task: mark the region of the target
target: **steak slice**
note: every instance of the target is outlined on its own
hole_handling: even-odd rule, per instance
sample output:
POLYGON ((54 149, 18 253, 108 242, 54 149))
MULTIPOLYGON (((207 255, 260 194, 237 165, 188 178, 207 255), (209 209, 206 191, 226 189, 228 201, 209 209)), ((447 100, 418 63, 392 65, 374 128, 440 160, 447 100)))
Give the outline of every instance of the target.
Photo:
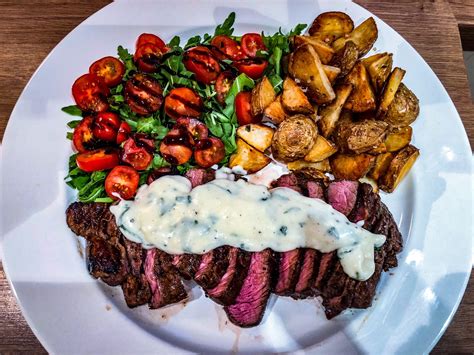
POLYGON ((322 293, 322 290, 332 271, 335 265, 338 260, 337 251, 332 251, 334 252, 326 253, 322 254, 319 264, 313 287, 316 290, 317 294, 322 293))
POLYGON ((229 264, 229 246, 221 246, 210 251, 202 255, 201 261, 198 269, 194 277, 194 279, 198 285, 199 285, 204 289, 210 289, 216 287, 219 282, 223 276, 227 269, 229 264))
POLYGON ((132 308, 146 304, 150 302, 151 296, 151 292, 146 276, 143 274, 137 276, 129 274, 126 279, 124 283, 121 285, 125 300, 128 307, 132 308))
POLYGON ((357 196, 358 186, 359 182, 355 181, 342 180, 330 183, 327 190, 328 202, 333 208, 347 216, 353 209, 355 205, 357 196))
POLYGON ((201 261, 201 255, 195 254, 181 254, 179 255, 174 255, 173 260, 172 258, 172 263, 184 279, 189 280, 193 279, 201 261))
POLYGON ((300 187, 299 188, 298 180, 295 174, 291 173, 290 174, 286 174, 279 177, 277 180, 272 182, 271 187, 283 187, 292 189, 300 193, 302 193, 302 191, 300 187))
POLYGON ((216 302, 223 305, 231 305, 235 300, 239 293, 247 275, 248 269, 250 262, 250 255, 248 252, 232 247, 229 252, 229 265, 225 273, 219 282, 218 285, 211 289, 207 290, 207 295, 216 302))
POLYGON ((129 265, 130 271, 129 269, 130 274, 139 277, 143 272, 143 264, 145 260, 146 256, 146 250, 142 248, 141 244, 131 241, 124 237, 120 238, 125 247, 129 265))
POLYGON ((271 286, 272 260, 273 254, 270 249, 262 250, 264 251, 252 253, 248 272, 241 289, 233 305, 224 307, 225 312, 232 323, 240 327, 250 327, 258 325, 262 320, 270 293, 271 286))
POLYGON ((215 179, 215 171, 213 170, 207 170, 199 168, 192 168, 185 173, 185 177, 189 179, 193 188, 211 181, 215 179))
POLYGON ((144 269, 145 269, 145 275, 151 290, 151 299, 148 306, 152 309, 155 309, 179 302, 187 298, 187 294, 184 288, 178 273, 171 263, 171 255, 157 249, 149 249, 147 252, 144 269))
POLYGON ((307 248, 309 249, 304 249, 303 261, 301 266, 298 280, 295 286, 295 291, 291 296, 296 299, 300 299, 310 297, 315 295, 313 287, 317 273, 317 268, 319 264, 322 254, 317 250, 307 248))
POLYGON ((276 284, 273 290, 274 293, 279 295, 286 296, 290 295, 294 292, 295 286, 297 282, 299 277, 303 254, 303 250, 299 248, 286 252, 280 253, 278 268, 278 279, 276 284))

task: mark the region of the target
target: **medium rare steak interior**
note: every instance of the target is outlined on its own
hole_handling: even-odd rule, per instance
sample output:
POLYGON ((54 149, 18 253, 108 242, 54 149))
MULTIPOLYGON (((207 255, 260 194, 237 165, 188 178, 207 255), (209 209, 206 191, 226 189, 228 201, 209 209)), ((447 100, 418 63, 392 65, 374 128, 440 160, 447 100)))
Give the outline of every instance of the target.
MULTIPOLYGON (((121 285, 127 305, 131 307, 148 304, 150 308, 160 308, 183 300, 187 297, 182 281, 192 279, 203 288, 207 296, 224 307, 229 319, 235 324, 242 327, 251 327, 259 324, 264 314, 268 298, 272 292, 297 299, 321 296, 327 319, 333 318, 348 308, 366 308, 371 305, 381 273, 397 265, 397 254, 402 250, 402 239, 391 213, 368 184, 351 181, 335 181, 327 183, 302 172, 283 176, 273 182, 272 187, 289 187, 309 197, 323 199, 354 222, 364 221, 363 228, 372 232, 386 235, 387 239, 383 246, 375 251, 375 272, 367 281, 358 281, 345 274, 336 252, 322 253, 313 249, 301 248, 281 253, 267 249, 260 252, 250 252, 227 246, 217 248, 203 255, 186 254, 180 255, 170 255, 158 249, 143 250, 140 245, 126 239, 119 230, 108 204, 74 202, 66 211, 67 223, 72 231, 86 239, 87 263, 90 274, 112 286, 121 285)), ((214 179, 213 172, 200 169, 191 169, 186 175, 194 187, 214 179)))

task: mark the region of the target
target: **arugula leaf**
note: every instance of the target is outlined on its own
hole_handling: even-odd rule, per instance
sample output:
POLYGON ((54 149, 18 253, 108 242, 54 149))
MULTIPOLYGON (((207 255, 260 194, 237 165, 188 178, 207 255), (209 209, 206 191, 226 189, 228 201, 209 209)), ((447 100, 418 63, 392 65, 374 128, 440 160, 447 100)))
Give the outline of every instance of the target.
POLYGON ((74 120, 69 122, 68 121, 67 126, 72 129, 73 129, 82 121, 80 120, 74 120))
POLYGON ((180 41, 180 37, 178 36, 174 36, 171 40, 168 45, 168 47, 172 48, 177 47, 179 47, 180 41))
POLYGON ((307 26, 307 24, 303 24, 299 23, 301 24, 296 25, 294 29, 291 30, 288 34, 289 37, 296 35, 300 35, 304 30, 307 26))
POLYGON ((188 39, 188 40, 185 46, 184 45, 184 49, 188 49, 188 48, 196 46, 200 44, 201 42, 201 37, 200 35, 196 35, 188 39))
POLYGON ((164 138, 169 129, 162 125, 161 126, 161 122, 153 117, 148 117, 146 118, 140 118, 136 123, 136 131, 149 134, 156 138, 160 140, 164 138))
POLYGON ((73 138, 73 133, 71 132, 67 132, 66 137, 68 140, 72 140, 73 138))
POLYGON ((61 108, 62 111, 70 115, 75 116, 82 116, 82 110, 76 105, 69 105, 71 106, 66 106, 61 108))
POLYGON ((235 79, 233 83, 225 100, 226 105, 223 112, 227 117, 231 117, 234 110, 234 104, 235 98, 238 93, 242 91, 253 89, 255 82, 249 77, 246 74, 242 73, 235 79))
POLYGON ((129 53, 129 51, 121 46, 118 46, 117 51, 119 58, 121 59, 125 66, 126 70, 124 74, 123 80, 127 80, 129 76, 129 73, 137 70, 137 69, 133 61, 133 55, 129 53))
POLYGON ((220 35, 224 35, 231 36, 234 30, 233 25, 235 21, 235 12, 231 12, 221 25, 218 25, 215 30, 214 37, 220 35))
POLYGON ((151 167, 153 169, 158 169, 164 167, 170 166, 170 165, 162 156, 158 154, 154 154, 154 156, 151 167))

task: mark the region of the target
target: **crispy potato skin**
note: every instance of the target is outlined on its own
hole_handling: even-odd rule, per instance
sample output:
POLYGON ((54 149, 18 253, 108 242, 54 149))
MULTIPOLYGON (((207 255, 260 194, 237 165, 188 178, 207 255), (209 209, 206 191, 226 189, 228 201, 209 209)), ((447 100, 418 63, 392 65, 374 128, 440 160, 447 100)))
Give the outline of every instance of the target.
POLYGON ((408 146, 399 151, 391 161, 389 166, 384 175, 380 176, 379 182, 380 188, 384 191, 389 192, 393 192, 409 171, 413 165, 420 154, 418 149, 412 145, 408 145, 408 146))
POLYGON ((340 71, 339 77, 345 77, 353 68, 358 60, 359 54, 357 47, 352 41, 347 41, 343 49, 338 52, 333 58, 330 64, 336 67, 340 68, 341 72, 340 71))
POLYGON ((253 116, 260 116, 264 111, 267 106, 275 100, 276 94, 272 84, 270 82, 266 76, 252 89, 251 105, 251 109, 253 116))
POLYGON ((293 113, 310 114, 314 113, 313 107, 304 93, 302 89, 298 86, 294 80, 289 77, 286 77, 283 83, 282 102, 283 107, 286 112, 293 113))
POLYGON ((305 155, 304 160, 308 162, 318 162, 326 159, 337 152, 337 146, 333 143, 322 136, 318 135, 314 144, 310 151, 305 155))
POLYGON ((380 53, 369 57, 362 60, 362 61, 368 72, 372 82, 373 86, 379 94, 382 90, 385 82, 390 74, 392 70, 393 60, 391 53, 380 53))
POLYGON ((381 176, 385 174, 393 158, 393 154, 389 152, 381 154, 380 154, 376 156, 375 162, 373 167, 367 175, 368 176, 376 181, 378 181, 381 176))
POLYGON ((358 180, 359 179, 366 175, 373 165, 375 158, 374 156, 365 153, 359 154, 345 154, 339 153, 329 158, 332 174, 338 179, 358 180))
POLYGON ((395 96, 392 102, 389 107, 386 115, 384 120, 390 124, 395 127, 407 126, 415 121, 419 114, 419 101, 415 94, 410 90, 402 83, 401 83, 395 96))
POLYGON ((353 89, 350 95, 343 107, 354 112, 362 112, 376 110, 376 97, 370 82, 370 79, 364 65, 359 60, 349 74, 345 77, 345 81, 353 85, 353 89))
POLYGON ((258 150, 263 152, 271 146, 272 138, 274 133, 274 129, 265 125, 259 124, 246 124, 248 125, 240 126, 237 130, 237 136, 242 139, 248 144, 258 150))
POLYGON ((294 36, 292 39, 293 45, 295 48, 301 45, 308 44, 312 46, 315 50, 319 56, 323 64, 328 64, 333 57, 335 52, 332 47, 325 42, 317 38, 309 36, 294 36))
POLYGON ((299 160, 291 162, 288 163, 288 169, 293 171, 297 171, 306 169, 310 169, 316 171, 322 172, 326 172, 330 171, 330 164, 328 159, 324 159, 324 160, 317 162, 308 162, 303 160, 299 160))
POLYGON ((303 115, 295 115, 288 118, 280 124, 273 137, 272 145, 271 147, 274 158, 280 161, 287 162, 295 161, 304 157, 311 149, 317 137, 317 128, 313 120, 303 115))
POLYGON ((283 121, 289 116, 285 111, 282 104, 282 98, 280 93, 273 102, 268 105, 264 111, 264 113, 263 117, 268 120, 272 122, 276 125, 278 125, 283 121))
POLYGON ((400 127, 391 129, 387 136, 385 140, 385 145, 388 152, 394 152, 399 150, 403 148, 409 144, 411 140, 412 136, 412 127, 408 126, 403 126, 405 127, 400 127))
POLYGON ((365 120, 356 122, 347 121, 341 122, 337 127, 333 135, 333 140, 340 149, 341 152, 348 152, 361 153, 370 151, 377 147, 383 143, 387 134, 388 124, 382 121, 368 120, 365 120))
POLYGON ((319 113, 320 117, 318 123, 321 133, 324 137, 328 137, 332 134, 341 115, 342 110, 344 105, 350 94, 353 88, 352 84, 342 84, 336 88, 336 99, 330 104, 321 108, 319 113))
POLYGON ((359 53, 359 57, 364 56, 372 47, 376 40, 378 36, 378 30, 374 19, 370 17, 363 22, 358 26, 350 33, 340 38, 333 42, 332 46, 336 52, 340 51, 345 45, 346 42, 351 41, 355 43, 357 47, 359 53))
POLYGON ((396 67, 391 73, 388 78, 384 86, 381 94, 380 101, 376 116, 379 119, 383 119, 386 115, 390 105, 391 105, 400 86, 403 78, 405 74, 405 70, 398 67, 396 67))
POLYGON ((330 43, 339 38, 349 33, 353 30, 354 26, 352 19, 346 14, 342 12, 335 12, 326 12, 319 15, 313 22, 308 31, 310 35, 319 39, 327 43, 330 43))
POLYGON ((254 173, 262 169, 271 162, 271 159, 259 151, 248 144, 243 140, 241 138, 237 138, 236 142, 237 146, 237 152, 231 156, 229 162, 229 167, 233 168, 234 167, 239 166, 246 170, 248 174, 254 173))

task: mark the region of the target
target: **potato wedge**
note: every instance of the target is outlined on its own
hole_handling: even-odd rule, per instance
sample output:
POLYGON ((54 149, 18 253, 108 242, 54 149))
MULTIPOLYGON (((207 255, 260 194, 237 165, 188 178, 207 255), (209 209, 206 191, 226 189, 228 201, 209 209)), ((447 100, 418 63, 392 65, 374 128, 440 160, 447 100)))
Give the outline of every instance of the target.
POLYGON ((379 191, 379 188, 377 182, 371 178, 370 178, 366 176, 359 179, 360 184, 361 183, 366 183, 372 186, 373 191, 376 193, 380 192, 379 191))
POLYGON ((267 106, 275 100, 276 94, 272 84, 267 77, 263 77, 263 79, 254 87, 252 91, 251 102, 251 110, 253 116, 260 116, 264 111, 267 106))
POLYGON ((318 162, 328 158, 332 155, 337 152, 337 146, 333 143, 322 136, 318 135, 314 144, 310 151, 305 155, 304 160, 308 162, 318 162))
POLYGON ((363 64, 359 60, 345 79, 349 83, 354 87, 349 97, 343 107, 354 112, 362 112, 374 110, 376 109, 376 99, 375 94, 371 85, 369 76, 363 64))
POLYGON ((383 154, 382 153, 387 153, 387 148, 384 142, 383 142, 376 146, 372 149, 366 152, 373 155, 383 154))
POLYGON ((413 165, 420 154, 418 149, 412 145, 408 145, 408 146, 399 151, 392 160, 387 170, 384 175, 380 177, 379 181, 379 185, 382 190, 388 192, 393 192, 409 171, 413 165))
POLYGON ((294 49, 301 45, 306 44, 311 45, 319 56, 323 64, 328 64, 331 60, 335 53, 333 49, 330 45, 323 41, 317 38, 309 36, 295 36, 291 39, 293 40, 294 49))
POLYGON ((323 164, 318 164, 319 167, 325 170, 325 171, 317 169, 313 167, 304 167, 300 169, 294 170, 297 175, 302 175, 309 178, 309 179, 316 180, 321 180, 325 184, 329 183, 329 178, 325 173, 327 170, 329 162, 324 160, 323 164))
POLYGON ((396 67, 392 72, 387 80, 382 92, 379 106, 377 112, 377 119, 383 119, 387 113, 390 105, 394 99, 400 85, 405 74, 405 70, 398 67, 396 67))
POLYGON ((393 60, 391 53, 383 53, 379 54, 376 54, 367 58, 363 59, 362 62, 366 68, 368 72, 372 82, 373 86, 378 93, 382 91, 385 82, 390 74, 392 70, 393 60))
POLYGON ((404 126, 406 127, 393 128, 388 134, 385 140, 385 145, 388 152, 394 152, 399 150, 403 148, 409 144, 411 140, 412 136, 412 127, 408 126, 404 126))
POLYGON ((415 121, 419 114, 419 101, 415 94, 410 90, 402 83, 401 83, 395 96, 392 102, 388 108, 388 111, 383 119, 394 127, 401 127, 409 125, 415 121))
POLYGON ((286 112, 293 113, 310 114, 314 113, 313 107, 304 93, 302 89, 298 86, 294 80, 288 77, 283 81, 282 103, 283 107, 286 112))
POLYGON ((374 156, 365 153, 352 155, 348 154, 343 154, 339 153, 330 157, 330 164, 333 175, 338 179, 358 180, 359 179, 366 175, 373 165, 375 158, 374 156))
POLYGON ((339 76, 341 72, 341 71, 338 67, 334 66, 327 65, 323 65, 323 69, 331 84, 332 85, 334 84, 336 80, 339 76))
POLYGON ((242 139, 248 144, 261 152, 263 152, 271 146, 273 136, 274 132, 274 129, 265 125, 259 124, 248 124, 239 127, 236 133, 238 137, 242 139))
POLYGON ((381 154, 380 154, 376 156, 373 168, 371 169, 367 175, 369 177, 375 180, 376 181, 378 181, 381 176, 384 175, 388 168, 393 158, 393 154, 389 152, 381 154))
POLYGON ((263 117, 277 125, 279 124, 286 119, 289 115, 285 112, 283 107, 281 97, 281 93, 272 103, 265 108, 263 117))
POLYGON ((329 137, 335 129, 337 121, 338 121, 343 107, 353 88, 352 84, 343 84, 336 88, 336 99, 330 104, 324 107, 322 107, 319 113, 321 119, 318 121, 318 125, 321 131, 321 134, 325 137, 329 137))
POLYGON ((340 74, 339 76, 343 77, 347 75, 351 71, 358 60, 359 54, 357 47, 352 41, 348 41, 345 45, 332 59, 331 64, 332 65, 340 69, 340 74))
POLYGON ((331 43, 335 40, 348 34, 353 30, 354 26, 352 19, 346 14, 342 12, 335 12, 326 12, 319 15, 313 22, 308 31, 310 35, 319 39, 327 43, 331 43))
POLYGON ((330 102, 335 98, 335 94, 328 78, 324 70, 323 65, 319 57, 312 46, 306 44, 299 47, 291 54, 288 69, 291 76, 298 84, 307 89, 307 94, 310 98, 312 100, 318 104, 324 104, 330 102))
POLYGON ((348 41, 352 41, 356 44, 360 57, 364 56, 372 47, 376 40, 378 36, 378 31, 377 26, 374 19, 370 17, 355 28, 352 32, 345 36, 338 39, 332 43, 333 48, 336 53, 342 49, 348 41))
POLYGON ((270 163, 271 159, 259 151, 248 144, 241 138, 237 138, 236 142, 237 144, 237 149, 236 153, 231 156, 229 162, 229 167, 233 168, 234 167, 239 166, 243 169, 247 171, 247 173, 254 173, 260 170, 270 163))
POLYGON ((293 170, 311 169, 315 169, 323 172, 327 172, 330 171, 331 166, 330 168, 329 160, 325 158, 325 160, 317 162, 308 162, 303 160, 299 160, 291 162, 288 163, 287 166, 289 170, 293 170))
POLYGON ((355 122, 347 121, 341 122, 337 127, 332 136, 335 143, 339 148, 341 152, 351 153, 361 153, 368 152, 380 146, 384 142, 388 129, 388 124, 382 121, 370 120, 364 120, 355 122))

